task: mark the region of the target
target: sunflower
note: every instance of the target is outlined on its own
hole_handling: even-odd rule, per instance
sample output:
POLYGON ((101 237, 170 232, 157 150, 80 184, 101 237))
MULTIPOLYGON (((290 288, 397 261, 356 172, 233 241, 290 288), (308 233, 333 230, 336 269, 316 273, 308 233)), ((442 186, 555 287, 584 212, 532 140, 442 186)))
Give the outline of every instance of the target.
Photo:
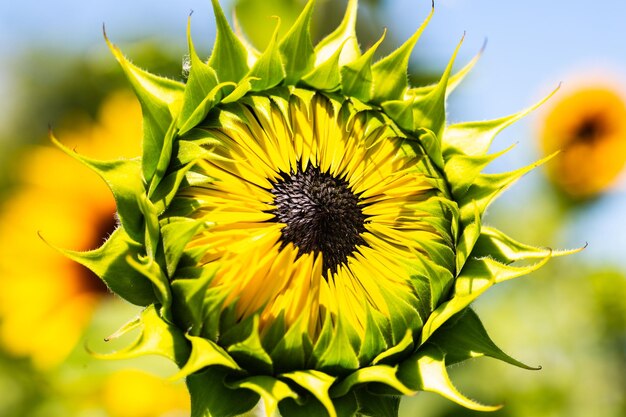
POLYGON ((146 309, 111 338, 139 328, 140 336, 128 346, 104 357, 121 358, 153 353, 169 358, 182 369, 174 377, 185 377, 191 397, 192 416, 231 416, 249 411, 261 398, 268 416, 278 408, 284 417, 304 415, 397 415, 400 395, 431 390, 475 410, 495 410, 465 397, 452 385, 445 367, 473 357, 490 356, 528 369, 494 345, 469 304, 492 285, 532 272, 560 252, 520 244, 496 229, 481 225, 482 213, 503 190, 544 161, 508 173, 486 174, 481 170, 499 154, 487 154, 494 135, 534 108, 498 120, 446 125, 445 98, 471 68, 475 60, 453 76, 451 70, 456 52, 437 85, 410 88, 406 74, 410 53, 433 13, 406 43, 374 64, 373 56, 384 37, 362 54, 354 32, 358 2, 351 0, 340 26, 314 47, 309 30, 314 1, 310 1, 292 27, 279 40, 277 31, 263 53, 255 50, 232 31, 217 1, 213 0, 217 34, 212 56, 206 62, 200 59, 189 36, 189 75, 185 84, 148 73, 130 63, 115 45, 108 43, 130 81, 141 104, 144 120, 142 159, 103 161, 86 158, 53 139, 62 150, 92 168, 107 182, 116 200, 120 225, 101 247, 90 252, 63 251, 67 256, 92 269, 119 296, 146 309))
POLYGON ((551 182, 567 197, 575 201, 587 200, 599 195, 612 185, 626 164, 626 104, 623 97, 615 87, 607 85, 577 87, 552 107, 541 122, 541 130, 539 134, 540 143, 545 153, 551 153, 559 149, 563 150, 563 155, 550 165, 547 171, 551 182))

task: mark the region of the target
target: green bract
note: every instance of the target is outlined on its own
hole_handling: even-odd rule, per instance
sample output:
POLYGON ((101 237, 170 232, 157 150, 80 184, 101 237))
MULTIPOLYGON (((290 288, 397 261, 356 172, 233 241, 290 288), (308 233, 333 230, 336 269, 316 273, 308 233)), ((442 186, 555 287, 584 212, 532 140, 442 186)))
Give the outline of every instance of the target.
POLYGON ((227 417, 248 411, 261 399, 269 416, 278 408, 283 416, 397 416, 400 396, 430 390, 477 411, 498 408, 479 404, 458 393, 448 378, 446 367, 473 357, 490 356, 523 368, 530 368, 506 355, 491 341, 469 304, 491 286, 533 271, 559 253, 518 243, 494 228, 481 226, 481 217, 490 203, 507 187, 542 162, 505 174, 483 174, 482 169, 500 154, 487 154, 494 135, 533 109, 492 121, 445 125, 445 97, 472 67, 474 60, 454 76, 451 61, 437 85, 411 89, 407 81, 408 57, 431 16, 397 51, 374 63, 372 58, 381 40, 362 54, 355 35, 357 0, 350 0, 345 17, 337 29, 314 47, 309 28, 315 1, 310 0, 298 20, 281 40, 274 36, 264 52, 257 52, 232 31, 217 1, 213 0, 218 35, 210 59, 201 61, 189 36, 189 76, 185 84, 155 76, 131 64, 114 45, 109 45, 129 79, 142 106, 144 121, 143 154, 140 160, 94 161, 58 145, 101 175, 115 196, 121 225, 99 249, 88 253, 64 252, 99 275, 114 293, 145 309, 139 318, 123 327, 115 336, 140 327, 140 337, 131 345, 106 357, 121 358, 147 354, 165 355, 181 368, 176 377, 185 377, 192 399, 192 416, 227 417))

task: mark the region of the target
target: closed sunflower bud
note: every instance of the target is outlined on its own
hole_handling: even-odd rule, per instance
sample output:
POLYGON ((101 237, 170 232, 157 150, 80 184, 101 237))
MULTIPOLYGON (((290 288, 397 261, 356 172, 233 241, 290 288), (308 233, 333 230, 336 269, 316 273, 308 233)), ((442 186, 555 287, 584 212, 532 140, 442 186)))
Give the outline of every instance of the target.
POLYGON ((474 64, 451 76, 452 60, 437 85, 411 89, 406 72, 411 51, 430 18, 395 52, 375 63, 371 59, 382 39, 366 52, 360 51, 354 32, 357 2, 350 0, 345 17, 336 30, 313 47, 309 30, 314 1, 310 1, 292 28, 279 40, 276 34, 262 53, 254 50, 232 32, 217 1, 213 0, 217 30, 216 42, 207 63, 199 58, 189 35, 189 77, 185 84, 155 76, 131 64, 114 45, 110 46, 141 101, 144 118, 143 158, 100 163, 65 150, 102 175, 115 195, 121 225, 99 249, 85 253, 65 251, 67 255, 95 271, 114 292, 130 302, 147 308, 114 336, 139 327, 141 336, 127 348, 109 355, 111 359, 155 353, 176 361, 191 393, 192 416, 231 416, 248 411, 261 399, 269 416, 278 408, 283 416, 316 415, 397 415, 399 396, 431 390, 475 410, 493 410, 463 396, 451 383, 445 367, 478 356, 490 356, 521 367, 529 368, 505 354, 490 339, 469 304, 493 284, 529 273, 558 253, 524 245, 481 223, 484 210, 506 187, 544 161, 508 173, 484 175, 483 168, 499 155, 486 154, 495 134, 531 110, 493 121, 447 125, 445 121, 445 98, 474 64), (511 263, 535 259, 520 266, 511 263))

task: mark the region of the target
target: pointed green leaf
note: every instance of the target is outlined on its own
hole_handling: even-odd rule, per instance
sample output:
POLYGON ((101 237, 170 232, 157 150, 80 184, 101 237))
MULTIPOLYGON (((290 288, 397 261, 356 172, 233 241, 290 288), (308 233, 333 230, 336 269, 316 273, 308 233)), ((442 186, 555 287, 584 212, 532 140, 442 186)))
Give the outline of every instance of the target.
POLYGON ((437 233, 433 233, 429 231, 424 231, 420 233, 415 233, 416 237, 421 235, 420 244, 430 259, 435 264, 450 271, 453 271, 455 266, 455 254, 451 247, 452 243, 443 239, 440 241, 433 240, 441 237, 437 233))
POLYGON ((443 136, 443 148, 444 154, 451 152, 461 152, 470 156, 482 156, 486 155, 495 137, 504 129, 527 115, 543 104, 553 95, 558 91, 558 87, 546 97, 534 105, 518 113, 497 119, 488 121, 466 122, 447 126, 443 136))
POLYGON ((141 257, 135 258, 128 255, 126 259, 129 264, 133 268, 151 281, 154 287, 158 302, 162 306, 159 312, 161 317, 172 323, 171 308, 172 298, 168 279, 158 264, 154 259, 147 257, 141 257))
MULTIPOLYGON (((214 137, 208 132, 202 129, 193 129, 185 135, 184 138, 178 138, 177 143, 176 162, 174 166, 179 167, 185 166, 197 160, 208 160, 218 156, 210 150, 212 148, 220 145, 220 140, 214 137)), ((156 190, 154 194, 158 194, 156 190)))
POLYGON ((312 353, 313 363, 311 367, 317 368, 317 361, 325 354, 328 349, 329 345, 334 333, 334 326, 333 321, 331 318, 330 312, 327 309, 323 322, 323 326, 319 334, 312 353))
POLYGON ((278 404, 280 413, 278 414, 282 417, 323 417, 328 416, 328 413, 322 404, 312 396, 308 396, 304 399, 300 398, 298 401, 288 398, 278 404))
POLYGON ((289 379, 313 395, 324 407, 330 417, 338 417, 337 413, 329 394, 329 390, 336 378, 323 372, 315 370, 300 370, 279 375, 282 377, 289 379))
POLYGON ((405 333, 403 338, 396 344, 390 348, 382 352, 378 355, 372 360, 372 364, 376 365, 388 362, 389 363, 394 363, 394 359, 398 358, 408 351, 413 348, 414 344, 413 333, 411 329, 407 329, 405 333))
POLYGON ((552 251, 548 248, 538 248, 518 242, 496 229, 488 227, 484 227, 480 233, 473 255, 479 257, 490 256, 502 263, 508 264, 520 260, 538 258, 544 258, 550 255, 552 251))
MULTIPOLYGON (((187 33, 188 46, 189 50, 190 67, 189 76, 185 88, 182 107, 177 123, 177 127, 182 130, 198 107, 219 83, 217 75, 213 69, 199 58, 196 52, 191 36, 191 15, 188 20, 187 33)), ((219 94, 215 99, 219 102, 219 94)))
POLYGON ((114 56, 118 60, 130 82, 141 104, 143 117, 143 152, 142 165, 144 177, 148 180, 152 178, 157 168, 163 146, 163 142, 167 132, 174 119, 178 117, 178 107, 183 96, 184 88, 183 84, 151 74, 138 68, 128 61, 117 47, 110 42, 105 33, 105 39, 114 56))
POLYGON ((110 161, 110 162, 94 160, 81 155, 76 152, 69 149, 63 145, 50 133, 50 140, 60 149, 68 155, 82 163, 97 173, 107 184, 114 196, 120 221, 128 234, 133 239, 138 242, 143 241, 143 219, 137 203, 137 196, 145 194, 145 189, 142 181, 141 168, 141 163, 139 159, 123 160, 110 161))
MULTIPOLYGON (((400 292, 392 292, 381 286, 379 290, 386 303, 389 310, 389 315, 392 339, 391 343, 395 347, 389 350, 392 350, 399 345, 403 345, 407 337, 406 333, 408 329, 419 329, 422 323, 421 319, 415 307, 417 301, 414 295, 409 293, 405 294, 400 294, 400 292)), ((381 357, 377 357, 374 361, 377 362, 381 357)))
POLYGON ((202 326, 203 324, 201 335, 212 340, 217 340, 220 334, 220 318, 224 315, 223 306, 227 295, 224 291, 220 291, 220 288, 211 288, 206 291, 203 301, 203 307, 202 311, 203 315, 202 320, 202 326))
POLYGON ((337 398, 333 398, 333 403, 338 417, 359 417, 359 414, 357 413, 359 405, 358 404, 355 395, 351 392, 344 396, 337 398))
POLYGON ((389 327, 389 321, 384 315, 375 309, 367 305, 366 310, 367 318, 364 336, 358 356, 359 362, 362 364, 371 363, 376 355, 386 349, 387 345, 385 338, 384 333, 388 333, 389 327), (381 325, 386 331, 381 330, 381 325))
MULTIPOLYGON (((446 90, 446 97, 450 95, 469 73, 476 64, 482 55, 487 44, 484 44, 479 53, 472 58, 462 69, 450 76, 446 90)), ((407 96, 414 97, 426 95, 436 88, 437 88, 437 84, 430 85, 412 88, 407 91, 407 96)))
POLYGON ((476 243, 480 236, 482 227, 481 216, 477 205, 474 204, 475 212, 474 221, 466 226, 465 227, 458 242, 456 250, 457 254, 456 259, 456 273, 458 274, 462 269, 470 254, 477 257, 479 256, 473 251, 476 243))
POLYGON ((180 365, 186 361, 190 351, 188 343, 182 333, 178 328, 167 323, 159 316, 154 305, 149 305, 141 314, 140 318, 142 330, 137 339, 128 346, 112 353, 104 354, 91 353, 96 357, 104 359, 127 359, 134 358, 146 355, 158 355, 169 359, 180 366, 180 365))
POLYGON ((429 346, 419 350, 416 354, 403 362, 400 366, 398 373, 399 379, 406 385, 412 389, 437 393, 467 408, 478 411, 493 411, 498 410, 502 406, 488 406, 480 404, 466 397, 457 390, 452 383, 449 378, 444 360, 444 354, 437 348, 433 346, 429 346))
MULTIPOLYGON (((190 116, 180 127, 179 135, 183 135, 198 125, 205 119, 212 108, 219 104, 221 99, 225 93, 223 91, 227 91, 233 87, 236 89, 237 85, 231 82, 224 82, 215 86, 198 105, 190 116)), ((232 90, 228 96, 233 93, 235 90, 232 90)))
POLYGON ((400 396, 389 396, 373 395, 364 388, 354 391, 359 405, 359 415, 363 415, 373 417, 398 417, 400 402, 400 396))
POLYGON ((317 90, 326 91, 330 92, 335 91, 340 87, 341 79, 339 67, 342 48, 340 48, 325 61, 316 66, 308 73, 302 77, 302 82, 311 87, 317 90))
MULTIPOLYGON (((188 171, 195 165, 195 160, 183 167, 166 176, 162 181, 160 181, 154 192, 150 197, 157 213, 162 214, 166 209, 179 191, 181 185, 188 171)), ((196 147, 199 149, 204 149, 200 147, 196 147)))
POLYGON ((524 167, 510 172, 494 174, 481 174, 477 177, 464 195, 460 198, 459 203, 461 207, 461 219, 463 223, 468 223, 474 218, 475 210, 474 204, 476 204, 480 213, 484 213, 489 206, 501 193, 507 189, 523 176, 529 172, 553 158, 557 154, 555 153, 524 167))
POLYGON ((530 370, 537 370, 541 368, 531 367, 520 362, 503 352, 490 338, 480 320, 474 311, 468 308, 460 313, 460 317, 456 320, 452 319, 453 324, 441 328, 430 338, 429 343, 435 345, 445 353, 445 362, 447 366, 473 358, 483 356, 489 356, 518 367, 530 370))
POLYGON ((153 204, 144 194, 137 196, 137 200, 140 211, 143 215, 145 223, 144 234, 144 244, 146 251, 146 255, 152 258, 156 257, 157 248, 159 244, 160 230, 158 216, 153 204))
POLYGON ((285 25, 280 32, 280 36, 283 37, 295 23, 301 13, 306 1, 298 0, 277 0, 269 1, 247 0, 238 0, 230 7, 233 18, 235 32, 241 39, 243 34, 242 43, 251 45, 251 48, 263 48, 268 44, 273 32, 273 27, 267 24, 268 18, 274 16, 280 16, 285 25))
POLYGON ((265 405, 265 413, 266 417, 272 417, 277 409, 280 402, 287 398, 298 399, 298 394, 290 388, 288 384, 270 376, 261 375, 245 378, 228 385, 233 388, 238 388, 247 389, 260 395, 265 405))
POLYGON ((272 352, 280 342, 285 334, 285 328, 286 330, 284 315, 284 311, 281 311, 271 324, 269 324, 269 329, 265 330, 265 332, 262 340, 263 346, 267 352, 272 352))
POLYGON ((373 65, 372 70, 372 74, 374 85, 372 97, 372 101, 376 103, 380 103, 384 101, 404 99, 404 93, 408 87, 408 82, 407 75, 410 55, 414 48, 419 38, 433 16, 434 10, 434 6, 427 18, 412 36, 401 46, 393 52, 373 65))
POLYGON ((291 369, 300 369, 304 367, 307 358, 312 350, 311 342, 308 333, 308 327, 305 322, 306 318, 306 314, 301 314, 296 321, 289 328, 286 333, 282 334, 275 347, 271 350, 270 355, 276 371, 281 371, 291 369))
POLYGON ((367 52, 357 59, 340 68, 341 76, 342 94, 349 97, 355 97, 365 102, 370 102, 373 86, 372 66, 371 65, 374 53, 385 38, 386 30, 381 37, 367 52))
POLYGON ((405 395, 414 395, 415 392, 404 385, 397 377, 397 366, 376 365, 358 369, 349 375, 331 388, 331 397, 340 397, 345 395, 359 385, 373 383, 380 384, 384 384, 405 395))
POLYGON ((494 160, 511 150, 514 147, 512 146, 502 151, 494 154, 479 156, 473 156, 459 153, 449 154, 443 157, 446 159, 444 169, 451 187, 452 194, 459 200, 466 192, 485 167, 494 160))
POLYGON ((433 309, 431 308, 432 302, 432 296, 431 281, 428 276, 421 274, 412 274, 410 281, 414 290, 414 293, 419 295, 417 304, 415 306, 423 322, 425 322, 433 309))
POLYGON ((229 375, 229 370, 221 367, 211 367, 207 371, 190 375, 186 379, 187 386, 191 397, 191 417, 236 417, 249 411, 259 402, 259 395, 247 389, 232 389, 227 387, 226 379, 229 375))
POLYGON ((484 227, 481 231, 473 253, 474 256, 479 257, 489 256, 502 263, 508 264, 516 261, 532 259, 542 259, 548 256, 554 257, 567 255, 579 252, 585 247, 570 250, 555 250, 543 247, 536 247, 518 242, 497 229, 490 227, 484 227))
POLYGON ((247 76, 256 79, 251 81, 252 91, 264 91, 277 85, 285 79, 286 74, 277 40, 280 23, 279 19, 274 34, 271 39, 269 44, 266 49, 256 62, 250 71, 247 76))
POLYGON ((316 68, 322 63, 327 61, 337 50, 341 50, 341 55, 338 64, 343 65, 355 61, 361 54, 356 35, 356 24, 358 0, 349 0, 346 11, 341 23, 333 32, 316 45, 315 50, 315 54, 316 58, 315 63, 316 68))
POLYGON ((526 275, 538 269, 546 263, 553 255, 549 254, 533 265, 518 266, 506 265, 489 258, 475 258, 468 261, 458 278, 455 284, 455 295, 466 296, 472 296, 475 292, 484 291, 483 284, 488 284, 484 277, 489 277, 489 283, 493 284, 503 282, 515 278, 526 275))
POLYGON ((148 196, 152 196, 156 188, 163 178, 169 166, 172 155, 175 138, 177 139, 178 130, 176 127, 176 122, 172 121, 162 141, 162 146, 160 150, 160 154, 158 158, 156 168, 152 176, 149 180, 148 196))
POLYGON ((191 352, 187 361, 176 374, 169 378, 175 380, 188 376, 206 367, 224 367, 233 370, 239 371, 240 367, 230 355, 221 347, 210 340, 200 337, 184 335, 191 343, 191 352))
POLYGON ((245 34, 239 19, 238 8, 241 5, 236 5, 233 9, 232 13, 233 19, 234 32, 239 39, 242 44, 245 48, 247 52, 247 59, 248 67, 252 67, 255 63, 258 58, 261 54, 252 44, 245 34))
POLYGON ((282 40, 279 47, 286 76, 286 84, 295 84, 301 79, 303 75, 310 71, 313 66, 315 57, 313 45, 311 39, 310 26, 315 0, 309 0, 297 20, 282 40))
MULTIPOLYGON (((435 307, 439 305, 443 298, 447 296, 450 288, 454 280, 454 276, 452 273, 450 268, 445 267, 440 264, 421 257, 416 257, 417 263, 413 266, 420 269, 418 270, 412 271, 412 276, 423 276, 428 283, 429 292, 429 311, 432 311, 435 307)), ((416 294, 421 296, 421 292, 416 294)))
MULTIPOLYGON (((122 68, 141 101, 142 97, 149 98, 150 101, 166 107, 174 106, 177 101, 181 99, 184 91, 184 84, 173 80, 152 74, 134 65, 126 58, 118 47, 109 41, 108 38, 104 32, 105 40, 112 53, 122 68)), ((172 116, 176 107, 171 107, 172 116)))
POLYGON ((222 104, 232 103, 239 100, 246 94, 252 90, 252 83, 261 79, 257 77, 251 77, 247 76, 239 82, 236 86, 234 90, 228 94, 225 98, 221 100, 222 104))
POLYGON ((441 139, 434 132, 426 128, 422 128, 424 129, 419 129, 420 134, 419 136, 419 140, 428 155, 434 164, 436 166, 440 169, 444 169, 444 162, 441 149, 441 139))
POLYGON ((213 52, 207 64, 216 72, 219 82, 239 82, 245 76, 249 69, 247 62, 248 57, 248 53, 245 47, 233 32, 223 12, 218 0, 211 0, 214 12, 216 24, 216 39, 213 48, 213 52))
POLYGON ((424 343, 432 334, 453 316, 466 308, 477 298, 489 288, 497 283, 529 274, 543 266, 552 256, 547 256, 538 262, 532 265, 517 267, 502 264, 490 258, 471 258, 465 264, 463 269, 455 282, 455 287, 452 299, 440 305, 431 315, 424 326, 420 338, 420 344, 424 343))
POLYGON ((143 246, 130 239, 123 228, 117 228, 100 248, 86 252, 79 252, 58 248, 48 244, 70 259, 86 267, 103 280, 106 285, 117 295, 133 304, 145 306, 157 301, 151 282, 129 265, 126 260, 126 256, 142 256, 143 246))
POLYGON ((202 230, 208 226, 207 222, 203 219, 175 218, 171 217, 167 219, 167 223, 161 226, 161 231, 168 276, 173 277, 177 266, 187 244, 202 230))
POLYGON ((260 373, 273 374, 273 363, 271 357, 265 350, 262 345, 259 330, 259 319, 258 315, 253 315, 253 324, 249 336, 244 340, 228 346, 227 350, 232 357, 247 370, 254 369, 260 373))
POLYGON ((107 342, 115 340, 121 337, 142 326, 141 318, 142 317, 138 316, 125 324, 108 337, 104 338, 104 341, 107 342))
MULTIPOLYGON (((249 337, 250 334, 253 330, 256 319, 254 315, 258 315, 258 311, 244 318, 240 318, 236 311, 236 308, 232 302, 227 305, 223 306, 224 311, 221 318, 219 340, 220 344, 224 346, 228 346, 242 341, 249 337)), ((227 292, 223 288, 222 291, 227 292)))
MULTIPOLYGON (((209 268, 205 266, 201 270, 199 278, 185 279, 176 279, 171 284, 171 288, 174 295, 172 308, 177 318, 181 320, 181 327, 187 329, 188 333, 195 336, 201 334, 204 324, 204 310, 203 306, 208 286, 215 275, 216 268, 209 268)), ((218 300, 210 300, 216 301, 216 305, 222 305, 218 300)))
MULTIPOLYGON (((280 416, 285 417, 322 417, 331 415, 324 406, 316 399, 310 395, 304 398, 300 398, 297 402, 291 399, 287 399, 279 404, 280 416)), ((350 393, 340 398, 333 398, 333 406, 337 417, 357 417, 358 406, 354 393, 350 393)))
POLYGON ((420 128, 430 129, 440 142, 445 124, 446 112, 445 105, 447 88, 453 65, 463 40, 461 39, 454 52, 437 86, 432 92, 421 98, 415 99, 412 104, 413 122, 412 130, 414 131, 420 128))
POLYGON ((382 103, 381 105, 387 115, 396 123, 405 130, 410 130, 414 127, 413 118, 412 101, 398 100, 391 100, 382 103))
POLYGON ((360 365, 355 351, 350 342, 350 338, 346 332, 348 326, 343 315, 339 315, 329 344, 326 350, 318 361, 316 368, 328 372, 333 373, 350 369, 357 369, 360 365))

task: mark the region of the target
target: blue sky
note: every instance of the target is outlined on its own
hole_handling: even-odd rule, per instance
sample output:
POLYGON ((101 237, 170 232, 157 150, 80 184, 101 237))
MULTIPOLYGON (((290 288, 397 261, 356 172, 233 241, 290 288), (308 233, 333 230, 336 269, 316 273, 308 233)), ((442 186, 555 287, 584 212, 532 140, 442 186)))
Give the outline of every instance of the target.
MULTIPOLYGON (((608 66, 623 72, 626 67, 624 19, 626 15, 626 2, 619 0, 603 0, 596 2, 577 0, 527 0, 520 2, 493 0, 437 0, 434 20, 424 35, 418 50, 431 60, 433 68, 441 68, 463 33, 468 34, 459 60, 468 59, 488 38, 488 47, 480 65, 480 76, 465 92, 469 94, 488 85, 501 93, 484 97, 474 114, 471 109, 465 109, 469 117, 481 117, 481 110, 489 112, 492 107, 512 111, 558 83, 570 72, 590 67, 608 66)), ((180 0, 176 1, 124 0, 93 1, 61 0, 46 2, 25 0, 18 2, 0 1, 0 52, 4 58, 34 42, 53 45, 63 44, 78 51, 103 47, 101 26, 104 22, 111 37, 124 39, 158 35, 180 40, 183 47, 186 16, 193 9, 196 22, 194 32, 198 38, 211 38, 210 0, 180 0)), ((386 0, 386 16, 380 18, 396 31, 410 33, 430 10, 430 0, 386 0)))
MULTIPOLYGON (((480 105, 463 105, 463 117, 480 118, 514 111, 528 105, 563 81, 571 74, 595 67, 604 67, 626 75, 625 30, 626 2, 619 0, 605 0, 594 2, 579 0, 527 0, 520 2, 493 0, 437 0, 435 15, 416 52, 432 68, 441 69, 464 32, 466 39, 458 60, 465 63, 488 39, 487 49, 477 69, 478 74, 463 88, 463 96, 473 100, 473 96, 480 95, 480 105)), ((97 1, 59 0, 52 2, 24 0, 20 2, 0 1, 0 53, 6 66, 6 58, 34 43, 65 46, 81 52, 104 47, 101 28, 104 22, 112 39, 119 43, 127 39, 146 37, 168 37, 183 48, 186 18, 190 11, 194 10, 194 36, 208 46, 212 37, 210 0, 151 1, 147 0, 119 0, 97 1)), ((385 16, 381 17, 394 31, 408 35, 423 20, 430 8, 430 0, 386 0, 385 16)))
MULTIPOLYGON (((486 119, 512 113, 528 106, 547 94, 562 81, 565 89, 574 79, 592 71, 606 77, 626 79, 626 2, 619 0, 584 1, 580 0, 536 0, 514 1, 490 0, 437 0, 435 16, 418 45, 415 57, 431 69, 442 70, 460 38, 466 33, 465 41, 458 58, 458 63, 466 63, 488 39, 487 49, 473 73, 452 100, 449 113, 450 120, 486 119)), ((147 37, 169 38, 183 52, 185 47, 185 23, 190 10, 194 11, 194 37, 207 53, 213 36, 210 0, 151 1, 147 0, 120 0, 98 1, 58 0, 51 2, 24 0, 17 2, 3 0, 0 4, 0 97, 0 129, 11 113, 13 92, 7 71, 8 64, 15 55, 33 43, 54 46, 65 45, 69 49, 82 53, 105 48, 101 32, 102 23, 106 24, 108 34, 115 42, 123 46, 125 40, 147 37)), ((622 214, 626 209, 626 188, 622 182, 621 189, 599 203, 587 215, 572 222, 570 236, 572 242, 591 243, 585 255, 598 261, 618 262, 625 266, 626 228, 622 214)), ((408 37, 430 11, 430 0, 387 0, 382 20, 398 34, 408 37)), ((530 117, 504 132, 499 140, 500 148, 519 142, 517 149, 499 163, 501 168, 517 167, 536 158, 537 152, 532 137, 536 117, 530 117)))

